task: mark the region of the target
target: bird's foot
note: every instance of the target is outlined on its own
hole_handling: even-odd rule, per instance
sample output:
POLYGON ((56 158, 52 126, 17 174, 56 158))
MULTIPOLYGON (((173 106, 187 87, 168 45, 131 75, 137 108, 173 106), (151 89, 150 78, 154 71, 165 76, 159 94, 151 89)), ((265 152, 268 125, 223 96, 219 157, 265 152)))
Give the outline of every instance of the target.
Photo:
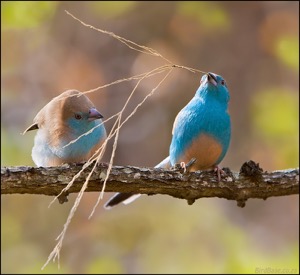
POLYGON ((221 173, 222 175, 226 175, 226 173, 221 169, 223 168, 220 168, 217 164, 214 169, 214 172, 218 173, 217 174, 218 180, 220 183, 221 179, 221 173))
POLYGON ((184 174, 186 171, 186 166, 185 162, 180 162, 180 166, 183 170, 184 174))
POLYGON ((183 162, 179 162, 181 163, 179 164, 181 169, 183 169, 183 173, 186 173, 187 169, 189 172, 189 170, 194 163, 196 162, 196 158, 192 158, 188 163, 183 162))

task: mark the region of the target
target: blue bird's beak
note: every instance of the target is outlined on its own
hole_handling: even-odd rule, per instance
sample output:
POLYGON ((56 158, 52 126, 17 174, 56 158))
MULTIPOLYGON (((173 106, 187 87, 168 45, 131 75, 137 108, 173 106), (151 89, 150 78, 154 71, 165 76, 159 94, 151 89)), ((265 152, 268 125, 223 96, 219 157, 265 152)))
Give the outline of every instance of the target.
POLYGON ((212 85, 217 86, 217 80, 216 76, 212 73, 207 73, 207 81, 211 83, 212 85))
POLYGON ((94 120, 103 118, 103 117, 100 112, 97 112, 99 111, 95 108, 91 108, 89 111, 88 121, 92 121, 94 120))

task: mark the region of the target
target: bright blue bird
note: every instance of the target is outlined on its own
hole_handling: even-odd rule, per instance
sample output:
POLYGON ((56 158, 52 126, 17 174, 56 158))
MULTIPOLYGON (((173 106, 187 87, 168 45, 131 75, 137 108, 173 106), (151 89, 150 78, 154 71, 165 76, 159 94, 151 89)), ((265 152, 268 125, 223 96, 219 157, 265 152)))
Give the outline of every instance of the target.
POLYGON ((103 117, 94 106, 87 96, 80 92, 75 90, 68 90, 54 98, 45 106, 39 112, 34 119, 34 123, 25 130, 24 133, 37 129, 37 133, 35 137, 34 145, 32 151, 32 158, 37 166, 58 166, 65 163, 73 163, 87 161, 103 143, 106 138, 106 131, 101 119, 103 117), (95 128, 91 133, 86 133, 95 128), (73 143, 69 142, 76 141, 73 143))
MULTIPOLYGON (((228 111, 228 105, 230 97, 227 85, 223 77, 213 73, 207 73, 201 78, 200 86, 196 92, 195 96, 191 100, 178 114, 174 122, 172 134, 172 139, 169 151, 169 156, 157 165, 156 168, 168 168, 178 163, 185 169, 187 164, 193 159, 196 161, 188 167, 190 171, 204 170, 211 169, 216 169, 218 173, 218 178, 220 181, 220 169, 218 165, 223 159, 228 149, 231 135, 231 126, 230 117, 228 111)), ((117 193, 103 206, 108 209, 122 202, 127 205, 141 195, 140 194, 124 193, 117 193)))

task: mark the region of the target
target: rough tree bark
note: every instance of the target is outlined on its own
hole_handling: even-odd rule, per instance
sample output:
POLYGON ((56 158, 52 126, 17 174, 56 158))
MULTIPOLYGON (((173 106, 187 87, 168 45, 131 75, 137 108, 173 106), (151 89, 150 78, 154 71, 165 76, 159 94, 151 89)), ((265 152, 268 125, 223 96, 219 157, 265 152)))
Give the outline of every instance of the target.
MULTIPOLYGON (((222 169, 226 172, 222 175, 222 179, 219 183, 214 171, 184 172, 179 169, 166 170, 162 169, 131 167, 133 166, 113 166, 106 185, 105 192, 125 192, 146 194, 150 195, 159 194, 166 194, 177 198, 186 199, 189 204, 193 204, 195 200, 204 197, 214 197, 225 198, 229 200, 236 200, 239 207, 244 207, 247 199, 252 198, 259 198, 264 199, 275 196, 283 196, 295 194, 299 194, 299 168, 269 172, 263 171, 255 161, 248 161, 243 164, 239 172, 233 172, 226 168, 222 169)), ((52 196, 58 195, 62 190, 82 168, 82 164, 75 164, 73 165, 65 165, 58 167, 41 168, 27 167, 1 167, 1 194, 40 194, 52 196)), ((103 180, 106 176, 107 168, 107 164, 99 164, 90 178, 86 192, 99 192, 103 185, 103 180)), ((83 171, 70 188, 61 198, 61 202, 67 201, 67 197, 68 193, 77 193, 81 189, 82 185, 92 168, 91 165, 83 171)))

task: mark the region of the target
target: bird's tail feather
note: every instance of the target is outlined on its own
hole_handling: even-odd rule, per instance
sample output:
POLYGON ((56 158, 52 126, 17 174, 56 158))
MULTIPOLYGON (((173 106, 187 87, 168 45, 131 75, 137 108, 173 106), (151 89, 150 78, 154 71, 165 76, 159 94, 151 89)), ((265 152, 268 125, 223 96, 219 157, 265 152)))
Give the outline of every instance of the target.
POLYGON ((105 209, 110 209, 120 203, 128 204, 130 203, 139 197, 142 194, 124 193, 117 193, 112 197, 111 197, 107 203, 104 206, 105 209))
MULTIPOLYGON (((141 194, 125 193, 117 193, 112 197, 111 197, 107 203, 104 206, 105 209, 110 209, 115 206, 122 202, 124 204, 129 204, 141 196, 141 194)), ((171 167, 170 160, 169 156, 154 167, 156 168, 167 168, 171 167)))
POLYGON ((167 157, 158 164, 154 167, 156 168, 169 168, 171 167, 170 158, 169 156, 167 157))

